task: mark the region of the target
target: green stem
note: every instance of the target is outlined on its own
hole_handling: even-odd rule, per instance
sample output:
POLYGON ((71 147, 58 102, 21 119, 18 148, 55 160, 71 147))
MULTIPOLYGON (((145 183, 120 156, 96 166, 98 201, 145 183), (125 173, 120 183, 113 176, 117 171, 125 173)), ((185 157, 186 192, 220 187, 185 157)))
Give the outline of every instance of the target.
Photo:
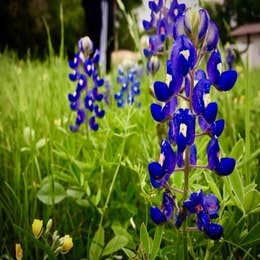
MULTIPOLYGON (((188 196, 189 184, 190 162, 189 164, 190 152, 190 146, 187 146, 185 152, 185 157, 184 174, 184 185, 183 196, 183 200, 186 200, 188 196)), ((183 234, 184 252, 184 258, 185 260, 188 259, 188 251, 187 234, 187 224, 185 220, 183 228, 183 234)))
POLYGON ((106 209, 107 209, 110 199, 115 183, 117 176, 119 172, 119 168, 120 168, 123 155, 124 151, 125 143, 125 139, 124 137, 122 144, 121 151, 118 164, 114 175, 113 178, 112 182, 109 188, 109 192, 104 206, 102 210, 102 213, 100 221, 100 226, 102 225, 106 209))
MULTIPOLYGON (((251 102, 250 98, 249 79, 249 63, 248 56, 247 54, 246 65, 246 73, 245 96, 245 107, 246 105, 245 114, 245 133, 246 131, 245 138, 245 153, 246 161, 250 156, 250 149, 251 151, 250 142, 250 102, 251 102)), ((250 174, 248 170, 249 168, 247 164, 244 167, 246 175, 245 173, 246 184, 250 183, 250 174)))

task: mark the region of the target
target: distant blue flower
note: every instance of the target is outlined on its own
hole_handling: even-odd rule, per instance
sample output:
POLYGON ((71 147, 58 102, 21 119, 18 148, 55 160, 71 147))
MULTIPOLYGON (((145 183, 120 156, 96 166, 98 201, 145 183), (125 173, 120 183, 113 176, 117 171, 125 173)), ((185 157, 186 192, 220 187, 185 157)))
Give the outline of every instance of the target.
MULTIPOLYGON (((119 92, 114 94, 114 98, 115 98, 118 107, 122 107, 126 104, 130 104, 131 105, 135 103, 135 100, 136 96, 140 95, 140 83, 139 78, 140 78, 142 74, 142 70, 138 66, 137 64, 128 64, 124 66, 126 67, 124 68, 120 67, 118 68, 118 72, 117 83, 121 84, 121 88, 119 92)), ((140 103, 138 103, 139 107, 140 103)))
POLYGON ((163 198, 161 207, 160 209, 157 207, 153 206, 150 208, 150 212, 151 218, 156 224, 162 224, 168 221, 172 218, 174 209, 174 200, 171 194, 167 192, 164 192, 163 194, 163 198))
POLYGON ((88 121, 90 129, 94 130, 98 130, 98 125, 95 120, 96 117, 102 118, 106 112, 102 108, 103 93, 99 93, 99 88, 104 84, 104 80, 101 78, 99 78, 98 71, 97 67, 99 62, 100 54, 98 50, 96 50, 91 59, 90 55, 93 51, 93 44, 89 37, 84 37, 79 40, 78 45, 78 53, 76 53, 73 60, 69 61, 69 66, 73 69, 73 73, 68 74, 71 81, 76 81, 77 83, 75 93, 68 93, 68 99, 70 103, 70 107, 72 110, 77 112, 77 117, 74 125, 70 125, 71 132, 78 131, 81 125, 87 121, 88 121))

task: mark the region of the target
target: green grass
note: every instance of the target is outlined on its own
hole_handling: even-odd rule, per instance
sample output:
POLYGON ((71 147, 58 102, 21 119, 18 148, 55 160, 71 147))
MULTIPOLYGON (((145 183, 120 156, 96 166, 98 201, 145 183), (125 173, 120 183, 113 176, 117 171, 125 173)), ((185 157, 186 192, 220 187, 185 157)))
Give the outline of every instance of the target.
MULTIPOLYGON (((73 237, 74 249, 67 255, 67 259, 77 259, 100 255, 102 251, 93 246, 93 238, 100 225, 104 230, 104 247, 116 235, 122 235, 126 240, 124 247, 134 251, 139 247, 140 259, 143 249, 145 229, 141 232, 141 245, 139 234, 143 222, 150 236, 154 236, 155 226, 149 219, 149 206, 153 203, 160 204, 160 196, 154 197, 158 192, 150 188, 147 164, 159 157, 159 142, 156 131, 156 124, 151 117, 149 109, 152 98, 149 94, 149 82, 147 78, 142 79, 140 100, 142 104, 141 108, 129 107, 118 109, 113 101, 106 109, 105 119, 101 120, 99 132, 91 132, 84 126, 79 133, 70 133, 69 124, 73 122, 75 116, 70 110, 66 95, 76 87, 68 80, 69 69, 65 60, 58 59, 44 62, 25 60, 18 60, 12 53, 5 53, 0 55, 0 83, 1 87, 0 98, 0 183, 0 219, 1 255, 15 256, 14 249, 15 243, 21 242, 24 252, 24 259, 40 259, 47 250, 41 240, 35 241, 32 236, 31 225, 34 218, 43 218, 45 225, 49 218, 53 218, 54 222, 53 230, 58 229, 60 234, 69 234, 73 237), (136 226, 136 230, 129 224, 132 216, 136 226), (53 204, 57 199, 61 202, 53 204)), ((259 170, 260 148, 259 144, 260 112, 259 102, 260 98, 260 69, 248 72, 244 69, 240 74, 235 88, 229 93, 213 92, 212 100, 217 99, 219 103, 219 116, 225 118, 226 126, 220 141, 223 156, 233 155, 237 160, 236 170, 230 177, 220 179, 212 173, 207 173, 201 170, 193 171, 190 180, 191 190, 202 188, 206 191, 216 193, 221 201, 221 211, 219 221, 225 228, 224 239, 214 242, 206 240, 201 232, 188 235, 191 256, 201 259, 206 255, 207 259, 234 259, 244 255, 244 259, 257 259, 257 246, 260 242, 259 207, 260 198, 259 187, 259 170)), ((180 251, 181 245, 179 234, 166 225, 162 239, 161 248, 158 254, 158 259, 181 259, 180 251)), ((198 142, 199 164, 206 161, 205 150, 208 140, 202 138, 198 142)), ((182 188, 182 173, 176 173, 171 180, 177 188, 182 188)), ((127 258, 125 253, 121 250, 116 253, 127 258)), ((115 75, 111 74, 112 77, 115 83, 115 75)))

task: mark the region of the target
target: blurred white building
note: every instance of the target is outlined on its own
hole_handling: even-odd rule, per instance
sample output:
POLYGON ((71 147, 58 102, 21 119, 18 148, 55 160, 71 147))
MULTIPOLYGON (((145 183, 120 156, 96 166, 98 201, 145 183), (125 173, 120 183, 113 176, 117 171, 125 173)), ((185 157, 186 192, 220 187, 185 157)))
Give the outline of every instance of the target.
POLYGON ((240 26, 231 32, 231 36, 235 37, 236 41, 236 43, 234 46, 241 54, 243 60, 245 63, 248 55, 249 67, 249 68, 260 67, 260 23, 253 23, 251 24, 247 24, 240 26))

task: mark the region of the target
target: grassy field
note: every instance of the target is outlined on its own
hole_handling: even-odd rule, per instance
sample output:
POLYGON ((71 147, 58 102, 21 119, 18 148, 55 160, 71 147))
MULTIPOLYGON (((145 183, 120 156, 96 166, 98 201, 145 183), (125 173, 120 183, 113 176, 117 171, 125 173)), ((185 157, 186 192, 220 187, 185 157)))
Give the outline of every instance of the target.
MULTIPOLYGON (((10 259, 15 258, 15 243, 21 243, 25 259, 42 259, 44 254, 54 257, 42 239, 35 240, 30 228, 34 218, 44 219, 45 225, 50 217, 54 220, 52 230, 58 230, 61 235, 69 234, 73 237, 74 246, 70 253, 63 257, 67 259, 97 259, 101 254, 103 258, 113 259, 117 256, 122 256, 124 260, 137 253, 136 259, 153 259, 153 250, 160 244, 160 249, 157 253, 158 259, 182 259, 182 251, 181 234, 169 225, 157 228, 150 219, 149 208, 152 203, 160 204, 154 196, 160 192, 151 188, 147 167, 148 163, 157 159, 159 155, 159 141, 156 130, 156 124, 150 114, 150 104, 154 100, 149 94, 149 79, 144 76, 141 82, 140 108, 129 106, 119 109, 111 97, 111 105, 106 107, 106 117, 100 121, 100 128, 97 132, 89 131, 87 126, 77 133, 70 133, 69 124, 74 122, 76 116, 70 111, 67 94, 73 91, 75 86, 68 80, 69 67, 66 60, 56 58, 45 62, 26 60, 19 60, 11 53, 0 54, 0 161, 0 227, 0 258, 10 259), (157 234, 162 234, 161 245, 158 240, 157 234)), ((260 252, 260 227, 259 216, 260 194, 259 190, 260 176, 259 166, 260 154, 260 88, 260 70, 249 71, 242 69, 235 87, 230 93, 213 94, 212 100, 217 99, 219 103, 219 117, 223 117, 227 123, 220 141, 223 156, 234 156, 237 161, 237 167, 233 174, 225 178, 219 178, 213 174, 208 174, 202 169, 192 172, 190 183, 192 190, 202 189, 207 192, 214 192, 221 201, 221 210, 218 222, 224 226, 224 237, 216 242, 205 239, 202 233, 189 233, 189 254, 195 259, 258 259, 260 252)), ((200 163, 206 162, 205 152, 207 140, 201 139, 197 144, 200 163)), ((182 188, 182 173, 175 173, 172 180, 176 188, 182 188)), ((115 83, 115 72, 110 76, 115 83)))

